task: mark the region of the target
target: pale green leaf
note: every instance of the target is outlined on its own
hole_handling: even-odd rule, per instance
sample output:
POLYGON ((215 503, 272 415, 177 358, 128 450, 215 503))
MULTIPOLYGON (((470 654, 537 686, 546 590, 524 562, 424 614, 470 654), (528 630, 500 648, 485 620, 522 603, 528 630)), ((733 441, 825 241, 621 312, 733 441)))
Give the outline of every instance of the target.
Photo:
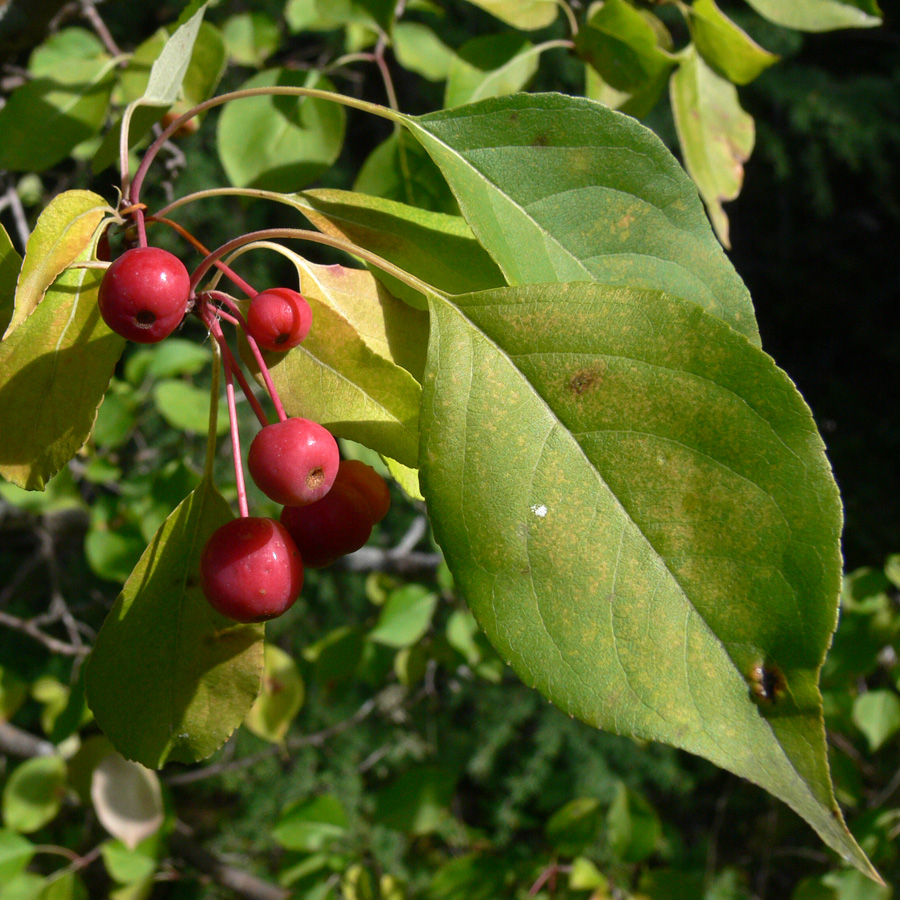
MULTIPOLYGON (((461 293, 501 286, 505 283, 501 271, 478 242, 462 217, 423 209, 392 200, 343 191, 320 189, 293 195, 290 199, 315 227, 327 234, 344 238, 378 255, 430 285, 448 293, 461 293)), ((373 266, 372 272, 395 295, 415 307, 425 309, 428 303, 420 292, 373 266)), ((423 353, 427 339, 419 328, 427 328, 427 320, 410 317, 397 331, 408 335, 423 353)), ((409 369, 418 377, 422 367, 409 369)))
POLYGON ((168 107, 177 100, 190 63, 195 41, 201 26, 206 6, 205 2, 186 22, 176 29, 167 42, 151 68, 147 85, 141 101, 148 105, 168 107))
POLYGON ((423 386, 421 478, 432 524, 458 587, 490 640, 520 676, 567 712, 595 726, 679 746, 753 781, 787 802, 832 846, 866 872, 873 871, 844 826, 830 784, 817 679, 835 625, 840 578, 840 500, 812 417, 791 383, 766 354, 697 305, 665 294, 588 284, 526 286, 432 301, 428 368, 423 386))
POLYGON ((304 681, 293 658, 274 644, 265 644, 264 671, 261 691, 244 722, 245 727, 258 736, 273 743, 282 743, 290 726, 303 704, 305 693, 304 681))
POLYGON ((469 41, 461 46, 452 60, 447 77, 444 106, 451 107, 488 98, 506 95, 524 89, 538 70, 540 50, 535 48, 528 40, 512 32, 480 36, 469 41))
POLYGON ((421 494, 417 469, 405 466, 397 461, 388 457, 384 457, 384 461, 391 475, 404 491, 411 499, 420 501, 424 500, 421 494))
POLYGON ((591 860, 584 857, 577 857, 572 863, 569 875, 569 886, 571 890, 585 890, 598 891, 593 896, 600 900, 607 896, 609 891, 609 884, 608 880, 591 860))
POLYGON ((476 237, 497 262, 511 284, 584 281, 662 290, 695 302, 723 320, 756 344, 759 339, 749 295, 712 233, 696 193, 696 188, 656 136, 632 119, 586 99, 551 94, 515 95, 404 120, 444 172, 476 237))
POLYGON ((534 30, 543 28, 553 23, 559 13, 559 6, 557 0, 467 0, 472 4, 479 7, 499 19, 516 28, 527 30, 534 30))
POLYGON ((690 22, 692 34, 697 50, 713 70, 735 84, 744 85, 752 81, 768 68, 778 61, 778 56, 767 51, 756 43, 718 8, 713 0, 696 0, 690 8, 690 22))
MULTIPOLYGON (((128 143, 132 148, 147 135, 152 127, 170 110, 178 116, 212 95, 224 71, 226 60, 224 41, 218 29, 204 21, 197 32, 181 82, 175 93, 176 99, 169 103, 160 103, 147 98, 151 75, 162 57, 170 39, 164 28, 138 46, 120 77, 120 90, 123 102, 134 103, 141 101, 142 105, 133 106, 129 124, 128 143)), ((118 160, 122 118, 104 136, 103 143, 93 156, 92 167, 95 174, 118 160)))
POLYGON ((66 764, 60 756, 46 756, 29 759, 17 766, 10 774, 3 789, 2 800, 3 821, 6 827, 16 832, 29 833, 36 831, 54 819, 60 810, 66 794, 66 764))
POLYGON ((106 869, 112 879, 121 884, 133 884, 151 876, 155 871, 158 864, 155 858, 142 852, 142 848, 130 849, 118 840, 107 840, 100 846, 101 856, 106 869))
POLYGON ((226 20, 223 27, 223 36, 228 54, 232 61, 240 65, 258 67, 264 64, 265 60, 277 50, 280 43, 280 34, 276 22, 264 12, 252 11, 233 15, 226 20))
POLYGON ((87 443, 98 409, 124 345, 123 339, 109 330, 101 318, 97 304, 100 272, 89 269, 69 269, 53 283, 38 308, 0 344, 0 419, 4 424, 4 438, 0 445, 0 475, 27 490, 39 490, 87 443))
POLYGON ((852 718, 854 723, 866 737, 872 752, 876 751, 887 741, 900 731, 900 697, 891 689, 878 689, 865 692, 855 698, 852 710, 852 718))
POLYGON ((881 13, 876 0, 746 0, 754 9, 769 20, 784 27, 813 32, 819 32, 854 27, 874 27, 881 24, 881 13))
POLYGON ((6 883, 25 869, 34 854, 35 849, 31 842, 16 832, 4 828, 0 830, 0 884, 6 883))
POLYGON ((58 76, 34 78, 15 90, 0 111, 0 134, 4 135, 0 147, 0 168, 15 171, 40 172, 63 160, 76 145, 98 133, 106 118, 115 76, 115 62, 109 58, 89 59, 74 58, 69 60, 58 76))
MULTIPOLYGON (((266 360, 287 413, 317 421, 339 437, 351 439, 410 466, 415 466, 418 452, 418 409, 421 389, 415 378, 399 363, 414 351, 402 329, 407 321, 414 334, 423 335, 424 314, 411 309, 388 294, 368 271, 312 264, 288 251, 300 274, 300 287, 313 312, 313 328, 304 343, 286 353, 266 353, 266 360)), ((255 362, 245 354, 246 361, 255 369, 255 362)))
MULTIPOLYGON (((203 435, 207 432, 209 417, 209 399, 208 391, 181 380, 162 380, 157 382, 153 389, 152 396, 157 409, 168 424, 174 428, 203 435)), ((218 433, 223 434, 228 430, 227 408, 223 397, 220 404, 217 426, 218 433)))
POLYGON ((91 780, 91 797, 93 806, 101 825, 114 837, 120 840, 127 848, 134 850, 139 843, 157 832, 165 819, 160 783, 156 773, 135 762, 127 760, 118 753, 110 753, 94 768, 91 780))
POLYGON ((303 31, 326 31, 349 25, 379 26, 386 30, 392 21, 395 4, 394 0, 288 0, 284 9, 284 15, 290 29, 295 33, 303 31))
MULTIPOLYGON (((281 191, 298 190, 327 170, 338 157, 343 143, 346 117, 343 107, 335 103, 308 97, 258 96, 233 101, 226 106, 219 119, 217 133, 217 148, 222 164, 231 183, 239 187, 249 186, 281 191)), ((287 69, 269 69, 257 74, 242 85, 242 89, 276 86, 303 87, 332 90, 332 83, 318 72, 287 69)))
POLYGON ((25 871, 14 876, 7 882, 0 884, 0 900, 41 900, 43 890, 47 885, 47 878, 25 871))
POLYGON ((440 170, 416 140, 403 130, 396 130, 372 151, 363 164, 353 185, 352 191, 401 202, 424 209, 450 214, 458 214, 458 207, 448 185, 440 170))
POLYGON ((113 213, 102 197, 90 191, 73 190, 57 195, 42 212, 28 241, 16 288, 15 311, 4 335, 4 341, 31 314, 41 301, 45 293, 66 267, 77 259, 88 258, 81 256, 96 239, 95 232, 106 214, 113 213))
POLYGON ((392 45, 397 60, 405 69, 418 74, 428 80, 438 82, 446 79, 455 56, 454 51, 442 42, 438 36, 428 27, 419 23, 409 22, 400 22, 392 29, 392 45))
POLYGON ((0 334, 4 334, 12 318, 15 305, 15 294, 17 282, 22 263, 22 258, 15 249, 5 228, 0 223, 0 334))
POLYGON ((189 763, 206 757, 218 748, 246 716, 259 690, 263 662, 262 625, 238 625, 215 612, 203 596, 199 582, 199 556, 210 534, 233 517, 230 508, 209 480, 205 480, 175 510, 160 528, 118 597, 97 638, 86 672, 86 696, 98 724, 122 755, 150 768, 160 768, 167 759, 189 763))
POLYGON ((283 811, 279 820, 272 832, 274 839, 285 848, 309 853, 318 851, 328 847, 347 833, 349 823, 345 810, 337 798, 329 794, 324 794, 311 799, 295 802, 283 811))
POLYGON ((419 584, 408 584, 391 593, 382 608, 378 621, 369 636, 372 641, 398 649, 413 645, 425 635, 430 627, 437 604, 438 596, 419 584))
POLYGON ((695 52, 688 52, 683 57, 678 69, 670 81, 671 103, 686 169, 697 185, 717 234, 724 245, 729 248, 729 221, 722 204, 737 197, 743 183, 745 161, 751 156, 755 138, 754 120, 741 108, 735 87, 710 69, 695 52))

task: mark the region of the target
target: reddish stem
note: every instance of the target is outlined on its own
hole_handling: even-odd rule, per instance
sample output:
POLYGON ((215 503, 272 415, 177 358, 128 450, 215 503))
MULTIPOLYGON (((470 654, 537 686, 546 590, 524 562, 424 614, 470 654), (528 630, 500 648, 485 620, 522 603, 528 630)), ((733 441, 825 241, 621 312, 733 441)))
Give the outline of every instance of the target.
MULTIPOLYGON (((210 251, 192 234, 184 227, 170 219, 160 216, 148 216, 147 222, 159 222, 165 224, 174 230, 194 247, 200 253, 205 257, 210 256, 210 251)), ((258 293, 228 266, 220 260, 215 260, 214 265, 242 291, 251 299, 258 293)))
MULTIPOLYGON (((201 315, 201 319, 221 348, 223 357, 227 357, 240 386, 262 427, 269 424, 268 418, 253 391, 242 372, 228 345, 223 332, 217 320, 217 316, 204 305, 204 311, 201 315)), ((218 311, 218 315, 233 321, 232 317, 218 311)))
POLYGON ((285 421, 287 417, 269 370, 257 343, 248 331, 246 322, 237 305, 228 295, 218 291, 210 291, 206 293, 211 297, 225 303, 233 312, 238 324, 242 329, 259 368, 276 411, 279 421, 285 421))

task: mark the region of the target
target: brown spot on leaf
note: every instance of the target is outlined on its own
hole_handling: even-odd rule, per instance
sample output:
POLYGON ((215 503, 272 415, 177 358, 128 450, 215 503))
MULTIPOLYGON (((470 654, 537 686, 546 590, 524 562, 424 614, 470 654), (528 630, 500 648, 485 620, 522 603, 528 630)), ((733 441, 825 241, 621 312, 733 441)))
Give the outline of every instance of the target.
POLYGON ((540 133, 533 138, 532 142, 532 146, 541 147, 550 146, 550 139, 548 135, 544 133, 540 133))
POLYGON ((566 385, 568 391, 575 395, 576 397, 580 397, 589 391, 596 388, 602 383, 603 377, 603 370, 595 368, 585 368, 577 371, 571 376, 566 385))

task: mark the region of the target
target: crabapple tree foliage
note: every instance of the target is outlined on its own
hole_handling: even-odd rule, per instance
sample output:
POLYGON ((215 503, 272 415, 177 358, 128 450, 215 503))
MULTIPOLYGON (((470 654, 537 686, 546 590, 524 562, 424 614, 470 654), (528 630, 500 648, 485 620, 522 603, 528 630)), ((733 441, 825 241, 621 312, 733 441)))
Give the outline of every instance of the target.
MULTIPOLYGON (((214 78, 190 110, 182 89, 204 8, 184 18, 154 62, 146 85, 96 154, 120 161, 122 199, 76 189, 61 193, 43 210, 21 260, 1 233, 0 475, 23 488, 39 490, 84 447, 126 341, 165 340, 187 314, 202 321, 225 377, 240 518, 213 481, 220 381, 214 381, 205 476, 156 530, 99 634, 86 670, 87 700, 102 730, 124 756, 152 768, 206 758, 243 722, 261 686, 264 619, 283 613, 298 598, 304 572, 360 547, 385 511, 386 488, 339 460, 334 436, 359 442, 379 453, 408 493, 424 498, 431 526, 457 586, 486 636, 519 677, 569 714, 595 727, 683 748, 756 783, 788 804, 846 859, 871 876, 875 872, 845 827, 830 782, 818 679, 836 624, 841 575, 839 495, 812 415, 789 378, 763 350, 749 293, 709 224, 701 194, 721 239, 727 235, 720 167, 695 153, 709 133, 692 133, 691 90, 719 83, 730 58, 745 66, 726 75, 741 84, 773 62, 728 31, 738 55, 716 54, 714 5, 696 2, 695 45, 683 59, 653 44, 653 83, 607 80, 637 106, 672 76, 673 105, 692 180, 658 138, 634 119, 596 100, 549 93, 470 92, 460 77, 453 107, 417 116, 336 93, 326 78, 285 70, 263 71, 238 94, 213 96, 214 78), (211 251, 178 224, 178 209, 204 198, 185 195, 156 211, 142 201, 141 188, 165 139, 217 106, 224 167, 231 184, 212 193, 286 206, 299 225, 242 234, 211 251), (448 199, 444 212, 362 192, 301 188, 335 162, 349 110, 389 122, 394 151, 428 168, 448 199), (240 122, 278 113, 277 100, 316 120, 320 141, 307 153, 302 124, 258 156, 239 152, 240 122), (242 390, 261 423, 249 450, 249 472, 263 493, 286 507, 279 521, 249 514, 234 409, 242 390), (241 273, 243 255, 274 251, 294 265, 297 283, 257 292, 241 273), (128 148, 178 102, 177 111, 135 167, 128 148), (169 226, 185 239, 180 259, 153 246, 154 234, 169 226), (320 265, 303 255, 322 243, 344 253, 344 265, 320 265), (108 231, 122 235, 124 250, 108 265, 97 247, 108 231)), ((603 43, 617 29, 643 29, 622 0, 608 0, 578 34, 576 52, 604 75, 603 43)), ((556 4, 531 3, 535 15, 555 14, 556 4)))

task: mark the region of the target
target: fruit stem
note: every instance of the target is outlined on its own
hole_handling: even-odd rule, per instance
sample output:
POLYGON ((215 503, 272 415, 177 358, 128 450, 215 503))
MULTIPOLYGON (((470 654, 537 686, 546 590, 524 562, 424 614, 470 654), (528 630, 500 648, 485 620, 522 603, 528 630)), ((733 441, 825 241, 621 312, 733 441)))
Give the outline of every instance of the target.
POLYGON ((287 417, 267 365, 256 341, 249 333, 246 322, 238 306, 228 295, 218 291, 208 291, 209 296, 226 304, 232 311, 239 327, 242 329, 256 361, 277 414, 280 421, 285 421, 287 417))
POLYGON ((238 504, 241 517, 249 517, 249 510, 241 455, 239 434, 235 399, 232 367, 230 358, 231 354, 222 354, 222 359, 226 385, 226 397, 228 406, 233 458, 235 474, 238 504))
POLYGON ((213 312, 204 302, 201 318, 220 348, 223 355, 227 356, 241 388, 261 425, 264 427, 269 424, 268 418, 246 379, 226 340, 223 332, 217 320, 217 315, 226 315, 227 319, 234 321, 232 317, 219 311, 213 312))
POLYGON ((214 466, 217 438, 218 403, 220 386, 219 365, 221 358, 221 353, 219 343, 214 341, 212 346, 213 360, 213 367, 210 400, 209 422, 207 438, 206 456, 204 467, 204 479, 213 482, 214 466))
MULTIPOLYGON (((178 223, 159 214, 148 216, 147 222, 161 222, 174 230, 204 256, 208 256, 211 251, 198 239, 185 228, 178 223)), ((258 293, 226 264, 217 260, 214 264, 230 281, 250 298, 254 297, 258 293)))
POLYGON ((258 96, 283 96, 306 97, 334 102, 375 114, 394 121, 400 120, 398 113, 375 104, 349 97, 333 92, 312 88, 273 86, 272 87, 245 89, 224 94, 210 99, 194 107, 168 125, 153 142, 147 150, 128 188, 130 203, 138 202, 142 183, 154 158, 170 136, 188 121, 206 110, 234 100, 258 96))

